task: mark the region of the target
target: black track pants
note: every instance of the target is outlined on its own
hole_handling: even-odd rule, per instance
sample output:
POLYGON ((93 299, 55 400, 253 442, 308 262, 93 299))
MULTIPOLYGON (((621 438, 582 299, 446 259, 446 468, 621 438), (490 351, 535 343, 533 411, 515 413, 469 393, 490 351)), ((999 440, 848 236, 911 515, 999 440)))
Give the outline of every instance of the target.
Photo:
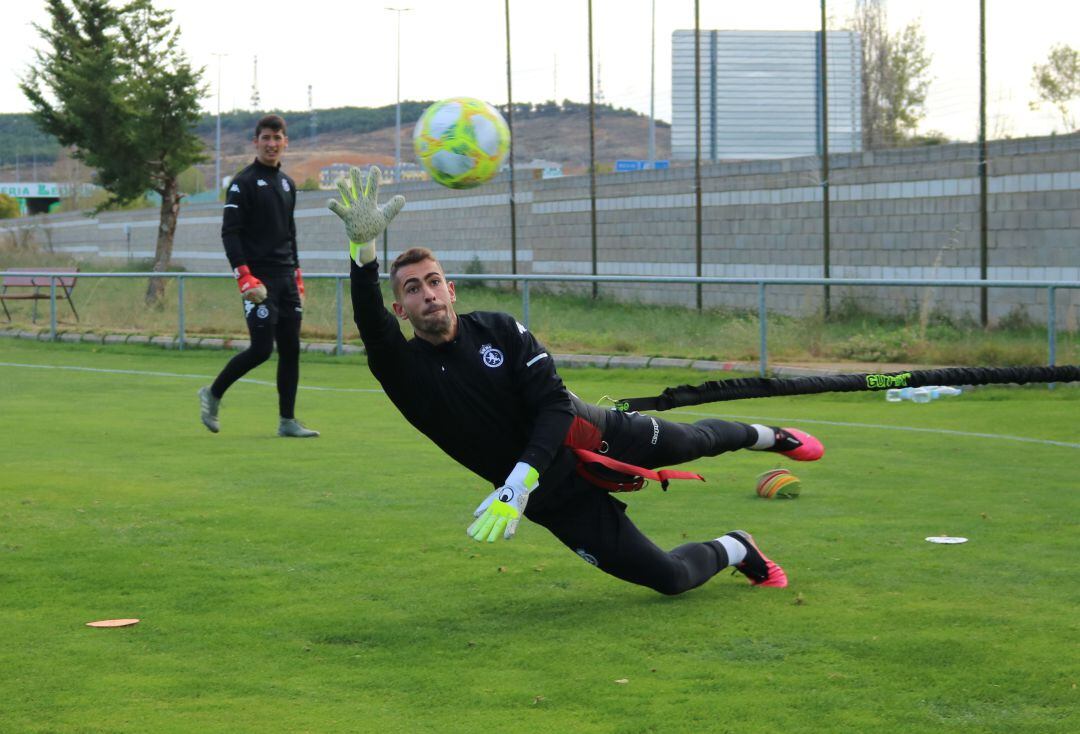
POLYGON ((680 423, 637 412, 627 413, 603 409, 575 398, 574 405, 577 414, 600 430, 604 442, 598 451, 618 460, 647 468, 671 467, 697 459, 752 446, 757 439, 757 432, 747 424, 716 419, 706 419, 691 423, 680 423))
POLYGON ((526 514, 530 519, 546 528, 585 561, 620 579, 650 588, 665 595, 675 595, 700 586, 728 565, 726 552, 717 541, 686 543, 666 552, 656 545, 638 529, 625 513, 626 505, 608 493, 590 484, 580 477, 574 476, 559 491, 561 502, 547 511, 532 514, 527 506, 526 514))
MULTIPOLYGON (((703 584, 728 565, 727 555, 721 544, 714 540, 688 543, 665 552, 644 535, 626 515, 626 504, 575 474, 553 487, 545 487, 543 481, 526 509, 526 517, 543 526, 587 562, 616 577, 670 595, 679 594, 703 584)), ((621 413, 596 409, 583 416, 602 428, 603 440, 601 451, 618 460, 649 468, 669 467, 695 459, 751 446, 756 440, 756 431, 746 424, 709 419, 690 424, 677 423, 638 413, 621 413)))
POLYGON ((244 302, 245 315, 251 342, 250 347, 232 358, 212 384, 211 393, 220 399, 233 383, 270 358, 276 342, 278 352, 277 385, 279 400, 279 415, 284 418, 294 418, 295 404, 299 375, 301 307, 294 279, 290 276, 261 278, 268 289, 268 299, 259 305, 244 302))

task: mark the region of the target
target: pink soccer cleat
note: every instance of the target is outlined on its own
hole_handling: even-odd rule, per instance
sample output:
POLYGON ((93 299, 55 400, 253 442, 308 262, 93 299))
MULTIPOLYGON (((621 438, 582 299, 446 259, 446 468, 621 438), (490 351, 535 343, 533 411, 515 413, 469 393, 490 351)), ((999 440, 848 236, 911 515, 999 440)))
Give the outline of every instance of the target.
POLYGON ((768 558, 759 550, 750 534, 739 529, 726 534, 742 543, 747 548, 747 554, 741 563, 735 565, 734 569, 748 578, 751 585, 756 586, 783 588, 788 585, 787 577, 783 569, 777 564, 768 558))
POLYGON ((816 461, 824 455, 824 448, 821 442, 811 435, 799 430, 791 428, 775 428, 776 444, 768 450, 776 452, 798 461, 816 461))

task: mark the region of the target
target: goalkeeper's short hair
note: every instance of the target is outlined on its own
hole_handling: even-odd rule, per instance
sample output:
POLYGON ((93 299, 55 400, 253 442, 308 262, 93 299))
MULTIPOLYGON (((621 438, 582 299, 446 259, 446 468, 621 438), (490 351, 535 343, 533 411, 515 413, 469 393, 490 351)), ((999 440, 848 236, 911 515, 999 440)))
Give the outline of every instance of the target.
POLYGON ((445 276, 445 271, 441 264, 430 249, 423 247, 412 247, 403 252, 395 258, 390 268, 390 279, 393 290, 396 297, 400 296, 399 291, 400 284, 397 278, 397 274, 400 269, 407 266, 429 260, 435 264, 445 276))
POLYGON ((269 114, 260 118, 256 125, 253 138, 257 139, 264 128, 279 132, 287 136, 287 128, 285 120, 281 116, 274 114, 269 114))

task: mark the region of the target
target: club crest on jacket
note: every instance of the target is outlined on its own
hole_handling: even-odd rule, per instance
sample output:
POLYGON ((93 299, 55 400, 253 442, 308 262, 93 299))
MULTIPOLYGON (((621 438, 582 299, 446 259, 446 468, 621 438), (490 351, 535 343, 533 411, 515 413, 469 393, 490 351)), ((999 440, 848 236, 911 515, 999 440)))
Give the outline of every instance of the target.
POLYGON ((489 344, 486 344, 481 347, 480 352, 485 365, 491 368, 496 368, 502 365, 504 361, 504 356, 501 350, 493 347, 489 344))

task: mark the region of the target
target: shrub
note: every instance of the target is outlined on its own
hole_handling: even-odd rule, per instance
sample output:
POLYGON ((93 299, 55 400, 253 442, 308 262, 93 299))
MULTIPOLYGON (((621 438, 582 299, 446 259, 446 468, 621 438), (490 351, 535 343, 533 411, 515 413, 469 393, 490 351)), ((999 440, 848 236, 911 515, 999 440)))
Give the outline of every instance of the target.
MULTIPOLYGON (((485 266, 478 256, 474 256, 464 268, 464 274, 475 275, 482 275, 487 272, 485 266)), ((456 289, 484 288, 487 284, 483 281, 463 280, 456 284, 456 289)))
POLYGON ((850 337, 838 346, 837 353, 842 358, 871 362, 910 362, 916 360, 925 349, 925 343, 920 340, 914 328, 908 327, 895 331, 876 330, 860 333, 850 337))
POLYGON ((6 194, 0 194, 0 219, 16 218, 20 216, 20 210, 18 200, 6 194))
POLYGON ((1036 326, 1025 308, 1018 305, 1013 308, 1003 317, 997 322, 994 328, 1004 331, 1025 331, 1030 330, 1036 326))

